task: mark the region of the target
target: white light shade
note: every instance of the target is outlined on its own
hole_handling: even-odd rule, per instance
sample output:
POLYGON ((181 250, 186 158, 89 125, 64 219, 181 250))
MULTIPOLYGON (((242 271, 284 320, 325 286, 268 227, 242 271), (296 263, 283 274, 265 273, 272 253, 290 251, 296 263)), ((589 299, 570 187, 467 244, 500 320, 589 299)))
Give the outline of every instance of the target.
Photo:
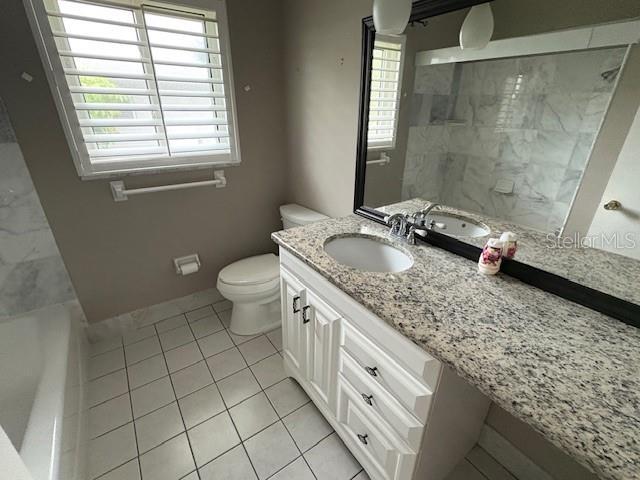
POLYGON ((373 7, 373 19, 376 32, 381 34, 398 35, 403 33, 408 23, 411 12, 412 4, 411 0, 374 0, 373 7))
POLYGON ((491 8, 489 3, 485 3, 471 8, 464 21, 461 28, 459 38, 461 49, 481 49, 487 46, 493 34, 494 26, 494 20, 491 8))

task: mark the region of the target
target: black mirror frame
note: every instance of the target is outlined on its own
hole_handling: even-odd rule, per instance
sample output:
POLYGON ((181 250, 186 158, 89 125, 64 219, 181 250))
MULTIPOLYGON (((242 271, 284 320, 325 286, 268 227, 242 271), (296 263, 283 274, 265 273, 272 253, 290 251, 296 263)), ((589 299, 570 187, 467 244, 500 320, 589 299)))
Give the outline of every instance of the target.
MULTIPOLYGON (((526 283, 614 318, 640 329, 640 306, 574 282, 559 276, 518 261, 505 259, 501 268, 502 272, 526 283)), ((380 224, 385 224, 385 214, 364 204, 367 152, 367 131, 370 95, 371 71, 375 30, 372 16, 362 19, 362 42, 361 75, 356 168, 356 180, 354 192, 354 213, 380 224)), ((418 0, 413 2, 410 22, 416 21, 489 2, 493 0, 418 0)), ((430 232, 426 238, 417 237, 422 241, 474 261, 478 259, 481 252, 479 248, 438 232, 430 232)))

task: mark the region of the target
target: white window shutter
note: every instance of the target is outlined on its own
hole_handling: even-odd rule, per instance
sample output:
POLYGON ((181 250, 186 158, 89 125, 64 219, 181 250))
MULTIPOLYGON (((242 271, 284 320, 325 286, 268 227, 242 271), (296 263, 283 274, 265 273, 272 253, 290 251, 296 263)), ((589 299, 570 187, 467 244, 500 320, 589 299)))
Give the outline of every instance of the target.
POLYGON ((237 163, 239 159, 233 108, 230 62, 227 39, 220 38, 227 29, 220 26, 220 11, 185 10, 181 7, 152 2, 136 1, 32 0, 43 4, 48 29, 39 24, 42 35, 49 33, 48 52, 64 113, 84 177, 96 174, 204 164, 237 163))
POLYGON ((388 37, 377 35, 374 44, 371 77, 369 114, 368 133, 368 149, 390 149, 395 147, 402 76, 404 37, 388 37))

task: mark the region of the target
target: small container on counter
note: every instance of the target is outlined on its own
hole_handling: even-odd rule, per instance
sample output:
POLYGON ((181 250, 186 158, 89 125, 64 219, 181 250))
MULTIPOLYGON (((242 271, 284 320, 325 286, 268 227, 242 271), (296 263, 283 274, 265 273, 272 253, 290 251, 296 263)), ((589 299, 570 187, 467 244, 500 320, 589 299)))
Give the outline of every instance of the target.
POLYGON ((517 235, 512 232, 505 232, 501 234, 500 240, 503 245, 503 252, 502 254, 503 258, 514 258, 518 247, 517 242, 517 235))
POLYGON ((494 238, 490 238, 485 245, 479 258, 478 267, 479 272, 485 274, 495 274, 499 271, 502 260, 503 246, 501 240, 494 238))

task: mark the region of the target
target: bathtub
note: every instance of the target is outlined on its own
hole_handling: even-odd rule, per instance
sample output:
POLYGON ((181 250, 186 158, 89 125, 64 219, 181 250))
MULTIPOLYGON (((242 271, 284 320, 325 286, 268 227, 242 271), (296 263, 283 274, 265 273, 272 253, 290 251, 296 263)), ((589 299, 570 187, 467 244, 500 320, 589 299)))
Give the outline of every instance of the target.
POLYGON ((86 444, 86 433, 85 382, 83 378, 86 364, 86 343, 82 329, 77 319, 77 308, 66 305, 58 305, 0 322, 0 424, 16 452, 0 451, 3 459, 14 457, 21 461, 33 480, 78 480, 84 477, 84 448, 86 444))

